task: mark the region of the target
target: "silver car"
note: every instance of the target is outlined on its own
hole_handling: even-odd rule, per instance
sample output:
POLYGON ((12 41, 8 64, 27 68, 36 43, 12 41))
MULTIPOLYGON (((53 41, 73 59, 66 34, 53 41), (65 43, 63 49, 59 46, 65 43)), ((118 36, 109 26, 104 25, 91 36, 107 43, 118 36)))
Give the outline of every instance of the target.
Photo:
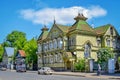
POLYGON ((4 67, 0 67, 1 72, 2 71, 6 71, 8 69, 4 67))
POLYGON ((38 74, 47 74, 45 75, 49 74, 52 75, 52 71, 53 72, 51 68, 49 67, 42 67, 38 70, 38 74))

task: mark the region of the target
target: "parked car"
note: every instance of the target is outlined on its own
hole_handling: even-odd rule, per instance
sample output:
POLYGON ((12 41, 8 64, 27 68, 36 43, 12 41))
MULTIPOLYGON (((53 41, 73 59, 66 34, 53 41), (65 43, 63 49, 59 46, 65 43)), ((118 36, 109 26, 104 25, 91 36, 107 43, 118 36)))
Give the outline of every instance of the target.
POLYGON ((0 66, 0 70, 2 71, 6 71, 8 69, 2 66, 0 66))
POLYGON ((38 74, 45 74, 48 75, 46 74, 52 75, 53 70, 49 67, 42 67, 38 70, 38 74))
POLYGON ((21 64, 23 65, 16 65, 16 72, 26 72, 26 69, 25 64, 21 64))

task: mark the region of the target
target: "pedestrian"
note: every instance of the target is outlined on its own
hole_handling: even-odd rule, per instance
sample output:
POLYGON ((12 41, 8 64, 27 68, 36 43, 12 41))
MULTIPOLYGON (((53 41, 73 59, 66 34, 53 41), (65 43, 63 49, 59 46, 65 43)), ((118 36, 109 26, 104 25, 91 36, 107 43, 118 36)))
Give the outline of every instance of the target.
POLYGON ((100 64, 98 64, 98 68, 97 75, 99 76, 101 73, 101 68, 100 64))

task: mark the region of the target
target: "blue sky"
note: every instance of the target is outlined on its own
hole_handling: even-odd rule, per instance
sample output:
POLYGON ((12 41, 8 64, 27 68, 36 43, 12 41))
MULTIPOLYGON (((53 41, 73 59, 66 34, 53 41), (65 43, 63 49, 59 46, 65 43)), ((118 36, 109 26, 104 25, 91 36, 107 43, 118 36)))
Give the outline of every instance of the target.
POLYGON ((49 28, 51 28, 53 21, 54 17, 55 18, 57 23, 65 25, 72 25, 74 22, 73 18, 79 13, 77 12, 83 13, 86 17, 90 18, 87 20, 90 25, 94 24, 94 28, 95 27, 107 24, 112 24, 117 30, 120 34, 120 10, 119 8, 120 4, 120 0, 116 0, 112 1, 108 0, 70 0, 0 0, 0 43, 1 43, 5 40, 6 36, 14 30, 22 31, 22 32, 26 33, 26 36, 28 40, 29 40, 34 37, 39 36, 40 32, 41 34, 41 29, 45 23, 48 27, 49 28))

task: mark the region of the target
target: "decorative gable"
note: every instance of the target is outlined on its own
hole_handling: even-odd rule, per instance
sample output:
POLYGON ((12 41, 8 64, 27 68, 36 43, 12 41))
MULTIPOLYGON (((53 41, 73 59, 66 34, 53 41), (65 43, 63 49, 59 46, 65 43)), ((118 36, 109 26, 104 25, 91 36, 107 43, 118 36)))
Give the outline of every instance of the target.
POLYGON ((63 31, 57 27, 58 26, 54 24, 51 29, 47 37, 47 38, 52 39, 56 38, 62 35, 63 33, 63 31))
POLYGON ((105 34, 105 35, 118 36, 119 35, 115 28, 111 25, 110 25, 105 34))

